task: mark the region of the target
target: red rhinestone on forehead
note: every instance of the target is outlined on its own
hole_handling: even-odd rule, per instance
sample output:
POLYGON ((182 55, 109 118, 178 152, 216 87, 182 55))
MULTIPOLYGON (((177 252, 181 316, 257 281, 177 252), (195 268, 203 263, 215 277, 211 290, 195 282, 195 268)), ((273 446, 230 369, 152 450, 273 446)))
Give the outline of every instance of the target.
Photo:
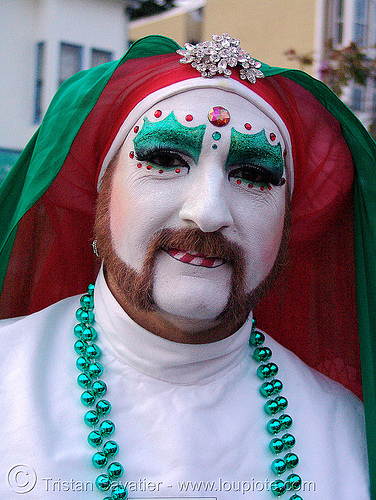
POLYGON ((245 123, 244 126, 246 129, 246 130, 250 130, 252 129, 252 125, 249 123, 245 123))
POLYGON ((191 122, 193 120, 193 116, 190 114, 189 114, 185 116, 185 120, 188 122, 191 122))
POLYGON ((138 133, 139 129, 139 126, 135 126, 134 129, 134 133, 138 133))
POLYGON ((276 138, 276 135, 274 133, 270 133, 270 138, 273 142, 276 138))
POLYGON ((210 110, 208 114, 208 118, 211 123, 215 126, 219 127, 224 126, 228 124, 230 120, 230 114, 228 110, 220 106, 216 106, 211 109, 210 110))
POLYGON ((129 156, 132 160, 134 157, 134 151, 130 151, 129 154, 129 156))
POLYGON ((154 112, 154 116, 157 118, 161 117, 162 113, 162 112, 161 110, 157 110, 154 112))

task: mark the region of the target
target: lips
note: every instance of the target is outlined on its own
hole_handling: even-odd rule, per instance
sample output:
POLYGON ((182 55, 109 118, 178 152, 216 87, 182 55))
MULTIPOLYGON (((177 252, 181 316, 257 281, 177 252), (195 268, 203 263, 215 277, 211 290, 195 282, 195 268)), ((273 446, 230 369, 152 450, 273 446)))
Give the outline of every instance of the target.
POLYGON ((209 257, 202 255, 197 252, 193 251, 188 252, 178 249, 164 249, 170 256, 179 261, 191 265, 209 268, 213 268, 218 267, 224 264, 226 260, 219 258, 209 257))

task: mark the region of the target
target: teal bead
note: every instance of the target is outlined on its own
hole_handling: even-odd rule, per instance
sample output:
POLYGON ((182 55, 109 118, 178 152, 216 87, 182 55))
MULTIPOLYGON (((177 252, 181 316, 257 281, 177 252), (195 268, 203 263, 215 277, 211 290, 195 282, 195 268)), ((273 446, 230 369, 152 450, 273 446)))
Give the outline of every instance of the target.
POLYGON ((267 365, 270 371, 271 375, 272 376, 273 376, 277 375, 278 371, 278 366, 274 363, 270 362, 272 363, 268 363, 268 365, 267 365))
POLYGON ((111 498, 114 500, 124 500, 128 497, 128 493, 126 488, 124 486, 120 485, 119 485, 112 489, 112 491, 111 498))
POLYGON ((289 500, 302 500, 304 499, 300 496, 295 494, 292 496, 291 496, 289 500))
POLYGON ((93 465, 97 468, 101 468, 104 467, 107 463, 107 457, 101 452, 97 452, 93 455, 92 460, 93 465))
POLYGON ((120 477, 123 474, 124 470, 122 465, 118 462, 114 462, 110 464, 107 469, 108 474, 111 479, 116 479, 120 477))
POLYGON ((281 431, 282 427, 282 426, 279 420, 277 419, 271 419, 267 424, 267 429, 270 434, 276 434, 281 431))
POLYGON ((290 449, 291 448, 295 445, 296 441, 294 436, 290 434, 286 434, 281 437, 284 444, 284 448, 286 449, 290 449))
POLYGON ((107 388, 106 383, 100 380, 94 381, 91 389, 94 395, 95 394, 97 396, 102 396, 107 392, 107 388))
POLYGON ((251 332, 254 332, 257 326, 257 321, 255 317, 253 317, 252 320, 251 332))
POLYGON ((88 287, 87 292, 89 295, 93 295, 95 287, 95 285, 93 284, 89 284, 88 287))
POLYGON ((94 306, 94 301, 93 296, 87 295, 83 295, 80 300, 80 304, 82 309, 92 309, 94 306))
POLYGON ((111 410, 111 405, 109 401, 105 400, 99 400, 96 406, 97 412, 103 415, 107 415, 111 410))
POLYGON ((97 333, 95 329, 93 327, 89 326, 85 328, 84 329, 82 332, 81 337, 83 340, 90 341, 94 341, 97 337, 97 333))
POLYGON ((87 359, 82 356, 80 356, 76 361, 76 365, 79 370, 83 371, 83 372, 88 370, 90 365, 87 359))
POLYGON ((270 450, 274 453, 277 454, 281 453, 284 449, 284 444, 282 440, 278 438, 275 438, 270 441, 269 446, 270 450))
POLYGON ((94 403, 96 398, 95 397, 90 391, 86 391, 81 394, 81 401, 83 405, 88 406, 92 406, 94 403))
POLYGON ((280 411, 279 406, 275 400, 269 400, 265 403, 264 408, 265 412, 269 415, 273 415, 279 412, 280 411))
POLYGON ((102 365, 98 362, 94 363, 91 363, 88 368, 88 372, 90 376, 94 377, 98 377, 102 375, 103 373, 103 369, 102 365))
POLYGON ((82 323, 78 324, 74 327, 74 334, 79 338, 81 338, 82 334, 82 333, 86 327, 82 323))
POLYGON ((270 382, 265 382, 261 385, 260 390, 260 392, 262 396, 266 397, 270 397, 273 393, 274 391, 274 387, 272 383, 270 382))
POLYGON ((114 441, 110 440, 111 441, 107 441, 103 446, 103 453, 107 456, 114 456, 118 453, 119 449, 119 448, 118 444, 114 441))
POLYGON ((271 358, 272 354, 272 350, 267 347, 258 347, 254 350, 253 354, 253 358, 258 362, 262 362, 267 361, 271 358))
POLYGON ((263 333, 255 331, 253 331, 250 336, 249 343, 250 345, 255 346, 260 346, 264 343, 265 339, 265 337, 263 333))
POLYGON ((92 426, 96 425, 99 421, 99 417, 96 411, 92 410, 91 410, 87 412, 84 417, 84 420, 87 425, 92 426))
POLYGON ((88 358, 97 358, 100 356, 101 352, 100 348, 95 344, 91 344, 93 345, 88 346, 86 350, 86 354, 88 358))
POLYGON ((294 453, 287 453, 284 458, 284 460, 286 463, 287 468, 291 469, 295 468, 298 464, 299 463, 299 459, 297 455, 294 453))
POLYGON ((81 340, 77 340, 74 345, 74 350, 75 350, 77 354, 85 356, 83 355, 85 355, 88 344, 84 341, 80 339, 81 340))
POLYGON ((115 429, 115 426, 113 422, 109 420, 103 420, 105 421, 101 422, 99 429, 102 435, 107 436, 112 435, 115 429))
POLYGON ((262 379, 266 379, 270 377, 271 376, 271 372, 268 366, 269 365, 260 365, 257 369, 257 373, 258 377, 262 379))
POLYGON ((278 497, 283 495, 286 491, 286 487, 285 483, 281 480, 277 480, 271 483, 271 490, 274 495, 278 497))
POLYGON ((288 407, 288 402, 286 398, 282 396, 279 396, 275 398, 275 400, 278 405, 280 410, 283 411, 288 407))
POLYGON ((96 487, 101 491, 106 491, 110 488, 111 484, 111 479, 105 474, 101 474, 96 478, 95 483, 96 487))
POLYGON ((273 386, 273 394, 277 394, 281 392, 283 388, 283 385, 281 381, 277 379, 273 380, 271 382, 273 386))
POLYGON ((78 321, 85 324, 93 322, 94 318, 94 315, 92 311, 89 311, 82 308, 79 308, 76 312, 76 317, 78 321))
POLYGON ((301 477, 299 475, 292 473, 294 474, 290 474, 286 479, 287 486, 289 489, 296 490, 300 488, 302 483, 301 477))
POLYGON ((90 377, 85 373, 80 373, 77 378, 77 382, 80 387, 84 388, 88 388, 91 384, 92 381, 90 377))
POLYGON ((286 470, 287 467, 285 461, 281 459, 276 459, 272 462, 271 466, 271 470, 276 474, 283 474, 286 470))
POLYGON ((96 447, 102 444, 103 440, 102 436, 100 432, 96 430, 90 432, 87 439, 89 444, 94 447, 96 447))
POLYGON ((292 426, 293 422, 292 418, 288 415, 284 414, 279 417, 279 420, 283 428, 287 430, 288 429, 292 426))

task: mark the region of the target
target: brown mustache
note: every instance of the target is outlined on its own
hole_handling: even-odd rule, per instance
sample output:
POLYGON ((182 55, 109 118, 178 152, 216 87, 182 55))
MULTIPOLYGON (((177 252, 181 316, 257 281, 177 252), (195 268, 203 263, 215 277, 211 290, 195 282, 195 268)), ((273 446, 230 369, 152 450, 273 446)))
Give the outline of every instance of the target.
POLYGON ((161 249, 178 249, 187 252, 196 252, 202 255, 213 257, 225 260, 231 263, 241 262, 243 259, 242 251, 238 245, 230 241, 220 233, 216 232, 206 233, 197 228, 191 229, 177 229, 165 228, 155 234, 149 246, 147 254, 147 262, 154 258, 157 252, 161 249))

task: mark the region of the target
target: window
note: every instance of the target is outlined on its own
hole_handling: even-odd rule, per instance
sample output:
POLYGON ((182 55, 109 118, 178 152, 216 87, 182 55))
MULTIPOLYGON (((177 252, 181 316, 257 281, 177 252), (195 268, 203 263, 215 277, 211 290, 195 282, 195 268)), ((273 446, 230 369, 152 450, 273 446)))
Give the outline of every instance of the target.
POLYGON ((365 101, 366 87, 355 84, 354 83, 351 93, 351 106, 350 106, 353 111, 364 111, 365 103, 365 101))
POLYGON ((367 38, 368 18, 368 0, 356 0, 355 5, 355 12, 354 35, 354 40, 356 44, 362 47, 366 47, 368 42, 367 38))
POLYGON ((343 29, 344 7, 344 0, 334 0, 333 5, 333 31, 332 36, 334 45, 338 45, 342 44, 343 38, 343 29))
POLYGON ((368 46, 374 48, 376 48, 376 0, 370 0, 369 5, 369 13, 368 34, 368 46))
POLYGON ((112 60, 113 56, 112 52, 103 50, 95 49, 93 48, 91 51, 91 67, 94 67, 112 60))
POLYGON ((44 60, 45 42, 38 42, 36 46, 36 71, 35 94, 34 121, 34 123, 38 123, 41 121, 42 113, 43 82, 44 60))
POLYGON ((61 43, 60 50, 60 62, 59 81, 59 85, 67 79, 82 69, 82 48, 83 47, 65 43, 61 43))

